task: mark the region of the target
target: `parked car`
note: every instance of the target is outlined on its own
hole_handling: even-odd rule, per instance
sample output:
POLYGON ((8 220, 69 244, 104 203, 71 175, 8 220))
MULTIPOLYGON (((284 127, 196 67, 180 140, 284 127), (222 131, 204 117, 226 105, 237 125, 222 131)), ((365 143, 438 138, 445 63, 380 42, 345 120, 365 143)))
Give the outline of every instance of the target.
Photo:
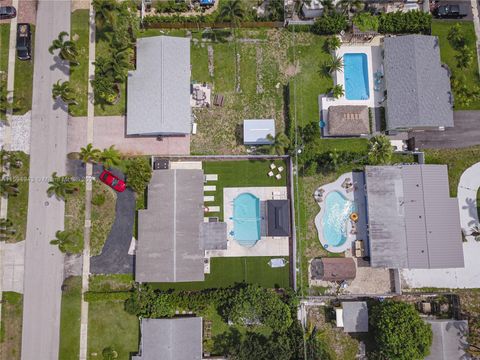
POLYGON ((17 58, 20 60, 27 60, 31 59, 31 31, 30 24, 26 23, 21 23, 17 25, 17 42, 16 46, 17 54, 17 58))
POLYGON ((462 18, 467 16, 467 10, 464 4, 459 3, 457 4, 449 4, 441 5, 434 9, 434 13, 435 17, 440 18, 462 18))
POLYGON ((118 192, 122 192, 126 190, 126 186, 125 182, 120 179, 107 170, 104 170, 99 177, 100 180, 107 185, 118 192))
POLYGON ((0 20, 7 19, 15 18, 16 16, 16 11, 15 7, 11 6, 0 6, 0 20))

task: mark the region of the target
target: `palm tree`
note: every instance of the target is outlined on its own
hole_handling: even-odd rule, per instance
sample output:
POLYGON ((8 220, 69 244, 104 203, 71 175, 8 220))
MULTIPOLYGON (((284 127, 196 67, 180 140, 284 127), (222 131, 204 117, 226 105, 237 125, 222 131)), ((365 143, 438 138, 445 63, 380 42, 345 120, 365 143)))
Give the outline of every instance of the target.
MULTIPOLYGON (((238 75, 238 60, 236 34, 236 29, 239 25, 240 21, 244 18, 244 9, 241 0, 230 0, 225 3, 220 10, 219 17, 224 20, 228 20, 232 29, 234 39, 235 59, 235 80, 237 83, 238 75)), ((238 83, 236 87, 237 89, 239 84, 238 83)))
POLYGON ((96 25, 98 29, 113 28, 115 27, 117 18, 117 12, 119 9, 119 5, 116 0, 93 0, 92 4, 95 11, 95 15, 96 25))
POLYGON ((64 231, 58 230, 55 234, 56 238, 50 241, 50 245, 58 245, 59 250, 63 253, 78 253, 82 251, 83 244, 81 238, 78 233, 76 233, 69 231, 64 231))
POLYGON ((393 149, 389 139, 384 135, 377 135, 379 136, 374 136, 369 140, 368 147, 368 156, 370 164, 386 164, 390 163, 393 153, 393 149))
POLYGON ((130 65, 129 60, 129 56, 130 52, 128 48, 114 52, 111 56, 110 61, 107 68, 109 67, 112 73, 114 80, 121 83, 125 82, 130 65))
POLYGON ((338 71, 339 72, 343 71, 343 58, 336 55, 332 55, 328 60, 324 61, 321 65, 321 72, 325 75, 331 75, 336 72, 338 71))
POLYGON ((57 176, 57 172, 52 173, 52 178, 49 182, 49 187, 47 190, 47 195, 50 197, 54 195, 59 199, 65 200, 67 194, 74 193, 76 185, 75 184, 70 176, 57 176))
POLYGON ((267 135, 266 138, 270 143, 269 145, 265 145, 259 148, 260 151, 264 151, 272 155, 274 154, 279 155, 284 155, 285 153, 286 148, 290 145, 290 141, 286 135, 282 132, 275 134, 275 137, 270 134, 267 135))
POLYGON ((340 84, 336 84, 331 90, 331 92, 333 96, 333 98, 338 99, 344 96, 344 89, 342 85, 340 84))
POLYGON ((118 358, 118 354, 112 347, 108 347, 103 349, 102 354, 103 360, 114 360, 118 358))
POLYGON ((363 9, 364 5, 363 1, 357 0, 341 0, 337 3, 337 7, 345 14, 348 15, 349 13, 354 11, 363 9))
POLYGON ((89 143, 86 147, 81 148, 79 156, 81 160, 85 163, 92 163, 98 161, 100 154, 101 153, 99 149, 95 148, 93 148, 93 144, 89 143))
POLYGON ((458 53, 455 56, 455 57, 457 61, 457 67, 461 69, 465 69, 469 67, 474 59, 474 55, 473 51, 467 46, 465 45, 458 49, 458 53))
POLYGON ((328 52, 332 52, 336 50, 341 47, 341 42, 339 38, 336 36, 329 36, 325 41, 325 45, 326 49, 328 52))
POLYGON ((18 187, 18 183, 14 182, 14 181, 4 177, 6 175, 4 171, 0 171, 0 195, 5 196, 10 195, 15 196, 17 195, 19 191, 18 187))
POLYGON ((75 42, 70 40, 64 40, 64 38, 69 36, 68 32, 62 31, 58 36, 58 38, 54 40, 48 50, 52 55, 55 50, 60 50, 59 54, 60 58, 64 60, 69 61, 71 65, 77 65, 79 64, 77 60, 78 53, 75 42))
POLYGON ((52 97, 54 100, 61 99, 65 104, 70 105, 77 105, 78 103, 74 98, 74 94, 72 89, 71 89, 69 81, 60 82, 60 80, 58 80, 56 84, 53 84, 52 93, 52 97))
POLYGON ((0 219, 0 239, 3 239, 10 238, 10 236, 16 233, 16 229, 13 227, 13 223, 8 219, 0 219))
POLYGON ((120 156, 121 156, 119 151, 113 146, 115 145, 111 145, 110 147, 105 149, 101 152, 99 156, 99 160, 103 165, 104 167, 108 169, 113 167, 119 165, 121 161, 120 156))

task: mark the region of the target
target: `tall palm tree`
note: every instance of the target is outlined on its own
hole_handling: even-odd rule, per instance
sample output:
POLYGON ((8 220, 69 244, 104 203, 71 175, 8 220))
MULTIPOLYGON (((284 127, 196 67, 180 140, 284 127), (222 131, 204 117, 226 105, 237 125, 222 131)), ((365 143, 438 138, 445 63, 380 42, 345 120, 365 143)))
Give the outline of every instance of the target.
POLYGON ((79 156, 81 160, 85 163, 91 163, 95 162, 99 159, 100 153, 101 153, 99 149, 95 148, 93 148, 93 144, 89 143, 86 147, 81 148, 79 156))
POLYGON ((52 44, 48 49, 51 54, 53 54, 54 50, 60 50, 59 53, 60 58, 64 60, 69 61, 71 65, 77 65, 79 64, 77 60, 78 53, 75 42, 70 40, 64 40, 65 37, 69 37, 68 32, 63 31, 59 34, 57 39, 53 40, 52 44))
POLYGON ((13 227, 13 223, 8 219, 0 219, 0 239, 3 239, 10 238, 10 236, 16 233, 16 229, 13 227))
POLYGON ((120 152, 113 146, 115 145, 111 145, 110 147, 105 149, 100 153, 99 158, 100 162, 102 163, 104 167, 108 169, 113 167, 119 165, 121 161, 121 157, 120 152))
POLYGON ((384 135, 377 135, 379 136, 374 136, 369 140, 368 147, 368 156, 370 164, 386 164, 390 163, 393 153, 393 149, 389 139, 384 135))
POLYGON ((6 172, 0 171, 0 195, 5 196, 10 195, 15 196, 19 193, 18 184, 12 180, 8 178, 4 178, 6 172))
POLYGON ((360 0, 340 0, 337 4, 337 6, 343 13, 347 15, 351 13, 350 12, 359 10, 363 9, 364 5, 364 3, 360 0))
POLYGON ((119 3, 115 0, 93 0, 92 4, 95 11, 95 15, 96 25, 98 29, 113 28, 116 26, 117 18, 117 12, 119 9, 119 3))
POLYGON ((271 144, 260 147, 260 150, 268 153, 272 155, 274 154, 279 155, 284 155, 285 153, 286 148, 290 145, 290 141, 288 137, 282 132, 275 134, 275 137, 270 134, 267 135, 266 138, 271 144))
POLYGON ((83 244, 80 234, 69 231, 64 231, 58 230, 55 234, 56 238, 50 241, 50 245, 58 245, 59 250, 63 253, 78 253, 82 251, 83 244))
POLYGON ((331 75, 336 72, 342 72, 343 70, 343 58, 339 56, 335 55, 332 55, 329 59, 325 61, 322 65, 323 72, 325 72, 331 75))
MULTIPOLYGON (((221 19, 229 21, 230 25, 232 29, 234 39, 235 59, 235 80, 237 83, 238 75, 238 63, 237 44, 236 29, 238 28, 240 21, 244 18, 245 12, 243 5, 241 0, 231 0, 226 2, 225 2, 223 6, 221 7, 219 15, 221 19)), ((239 84, 236 84, 236 88, 238 88, 239 84)))
POLYGON ((53 84, 52 93, 52 97, 54 100, 61 99, 65 104, 70 105, 76 105, 78 104, 76 100, 74 98, 74 94, 72 89, 71 89, 69 81, 60 82, 60 80, 58 80, 56 84, 53 84))
POLYGON ((59 199, 65 200, 67 194, 74 193, 76 185, 75 184, 70 176, 57 176, 57 172, 52 173, 52 178, 49 182, 49 186, 47 190, 47 195, 50 197, 54 195, 59 199))

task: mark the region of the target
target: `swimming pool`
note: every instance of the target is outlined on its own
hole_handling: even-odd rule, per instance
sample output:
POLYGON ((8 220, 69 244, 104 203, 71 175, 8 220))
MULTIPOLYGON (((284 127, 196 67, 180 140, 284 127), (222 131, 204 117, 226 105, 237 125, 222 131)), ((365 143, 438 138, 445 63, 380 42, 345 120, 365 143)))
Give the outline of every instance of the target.
POLYGON ((345 92, 347 100, 369 100, 369 94, 368 67, 367 55, 364 53, 347 53, 343 55, 344 67, 344 72, 345 92))
POLYGON ((322 244, 327 250, 335 252, 333 248, 342 246, 346 242, 347 236, 347 225, 349 217, 356 209, 355 203, 346 199, 339 191, 333 191, 328 193, 324 202, 324 207, 325 207, 321 223, 323 231, 323 236, 327 244, 322 244))
POLYGON ((260 199, 250 193, 242 193, 235 198, 233 202, 233 217, 232 219, 234 224, 233 237, 240 245, 248 247, 254 246, 260 238, 260 199))

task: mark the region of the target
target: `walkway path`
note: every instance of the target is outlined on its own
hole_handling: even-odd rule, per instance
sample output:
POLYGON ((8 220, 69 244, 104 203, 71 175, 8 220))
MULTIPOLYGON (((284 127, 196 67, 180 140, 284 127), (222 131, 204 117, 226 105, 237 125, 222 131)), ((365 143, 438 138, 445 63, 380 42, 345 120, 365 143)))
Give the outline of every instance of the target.
MULTIPOLYGON (((461 288, 480 288, 480 265, 478 261, 480 257, 480 242, 477 242, 472 236, 466 235, 467 241, 463 243, 464 258, 465 264, 464 268, 452 269, 426 269, 402 270, 402 276, 408 286, 417 288, 422 287, 461 288)), ((479 220, 477 212, 477 203, 476 199, 477 191, 480 186, 480 161, 467 169, 461 176, 458 187, 457 194, 459 204, 460 222, 462 228, 466 234, 470 234, 472 226, 479 224, 479 220)))
POLYGON ((65 174, 67 125, 68 115, 64 108, 56 106, 51 96, 52 86, 59 80, 63 81, 69 79, 69 67, 54 60, 59 58, 48 53, 48 48, 61 31, 68 31, 70 27, 70 1, 38 0, 35 46, 32 109, 32 130, 30 166, 30 178, 25 258, 24 297, 21 359, 26 360, 57 360, 59 347, 61 296, 61 287, 63 280, 64 257, 57 247, 49 244, 50 240, 54 238, 56 231, 64 228, 64 215, 65 205, 63 201, 47 196, 48 179, 55 170, 60 175, 65 174))
MULTIPOLYGON (((84 240, 83 262, 82 275, 82 291, 81 314, 80 355, 79 360, 87 360, 88 338, 88 315, 89 311, 88 302, 84 300, 84 295, 88 290, 89 286, 90 264, 90 245, 91 223, 92 178, 93 172, 93 167, 91 163, 86 163, 86 178, 85 217, 84 240)), ((93 79, 94 74, 95 48, 95 13, 91 2, 90 5, 90 18, 89 41, 89 54, 88 75, 89 79, 93 79)), ((93 89, 90 80, 88 83, 88 92, 89 100, 87 104, 87 130, 86 143, 93 143, 94 126, 93 128, 94 119, 93 89)))

